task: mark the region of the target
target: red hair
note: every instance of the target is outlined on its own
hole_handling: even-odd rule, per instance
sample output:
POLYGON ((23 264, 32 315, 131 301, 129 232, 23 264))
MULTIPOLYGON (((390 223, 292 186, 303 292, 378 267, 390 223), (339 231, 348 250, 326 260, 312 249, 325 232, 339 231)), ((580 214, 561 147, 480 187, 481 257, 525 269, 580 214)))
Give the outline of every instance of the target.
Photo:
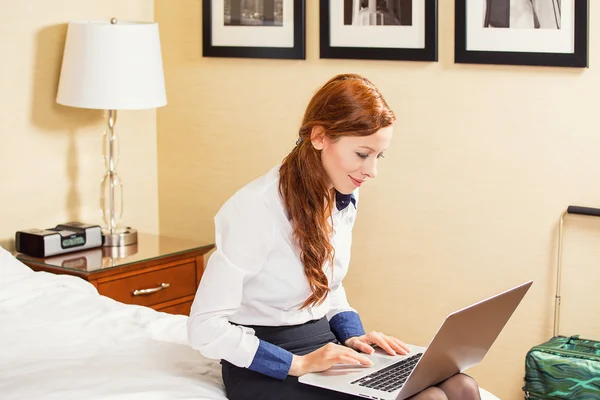
POLYGON ((301 308, 319 304, 324 301, 329 291, 328 280, 323 268, 327 261, 333 264, 334 250, 330 241, 331 227, 328 220, 333 209, 334 198, 330 189, 331 184, 321 160, 321 153, 312 146, 311 133, 313 128, 319 126, 323 128, 325 136, 334 141, 343 136, 368 136, 395 122, 395 116, 376 87, 368 79, 356 74, 342 74, 334 77, 316 92, 307 106, 299 132, 300 139, 298 145, 285 157, 279 170, 280 176, 279 191, 292 224, 294 238, 300 250, 300 256, 312 293, 301 308))

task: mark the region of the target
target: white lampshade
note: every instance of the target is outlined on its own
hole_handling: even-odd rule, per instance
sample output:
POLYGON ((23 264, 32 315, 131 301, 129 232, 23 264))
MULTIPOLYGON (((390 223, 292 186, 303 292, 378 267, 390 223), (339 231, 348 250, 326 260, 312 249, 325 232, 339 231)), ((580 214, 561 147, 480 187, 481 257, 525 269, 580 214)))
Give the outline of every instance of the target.
POLYGON ((126 22, 118 21, 113 24, 109 21, 77 21, 69 23, 68 27, 58 91, 56 101, 60 104, 73 107, 110 110, 145 109, 164 106, 167 102, 165 89, 158 24, 153 22, 126 22))

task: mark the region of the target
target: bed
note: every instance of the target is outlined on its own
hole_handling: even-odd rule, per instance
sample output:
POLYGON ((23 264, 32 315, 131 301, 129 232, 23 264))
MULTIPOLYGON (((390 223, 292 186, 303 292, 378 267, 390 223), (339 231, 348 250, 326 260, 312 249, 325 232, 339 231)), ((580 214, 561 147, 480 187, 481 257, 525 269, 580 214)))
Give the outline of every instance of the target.
MULTIPOLYGON (((226 399, 221 378, 219 362, 205 358, 188 346, 186 325, 187 317, 159 312, 146 307, 122 304, 99 294, 93 285, 77 277, 33 271, 13 257, 9 252, 0 247, 0 399, 136 399, 226 399)), ((482 389, 482 400, 498 400, 494 396, 482 389)))

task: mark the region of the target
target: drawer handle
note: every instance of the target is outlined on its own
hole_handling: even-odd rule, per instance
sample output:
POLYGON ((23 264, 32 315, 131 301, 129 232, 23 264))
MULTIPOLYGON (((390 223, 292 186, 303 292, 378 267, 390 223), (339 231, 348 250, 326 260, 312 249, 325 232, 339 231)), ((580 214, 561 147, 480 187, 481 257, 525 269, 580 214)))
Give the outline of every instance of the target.
POLYGON ((162 290, 170 287, 170 283, 160 283, 162 284, 158 287, 145 289, 138 289, 133 291, 133 295, 136 296, 152 294, 162 290))

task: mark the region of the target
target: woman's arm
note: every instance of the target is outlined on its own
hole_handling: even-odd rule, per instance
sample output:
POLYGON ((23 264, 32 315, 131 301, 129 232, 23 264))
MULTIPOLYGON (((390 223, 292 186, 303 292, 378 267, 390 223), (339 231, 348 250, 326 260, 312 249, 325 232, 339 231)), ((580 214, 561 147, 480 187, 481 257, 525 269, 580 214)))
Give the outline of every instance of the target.
POLYGON ((274 219, 266 200, 261 194, 247 190, 231 198, 221 209, 215 218, 216 250, 210 257, 195 297, 188 322, 188 334, 190 345, 207 358, 224 359, 239 367, 245 367, 278 379, 285 379, 292 364, 292 353, 272 344, 258 339, 250 329, 229 323, 229 317, 236 313, 241 304, 244 284, 247 280, 258 274, 265 264, 272 245, 275 226, 274 219))
POLYGON ((343 344, 351 337, 364 335, 365 331, 359 315, 357 311, 349 305, 342 282, 337 286, 332 288, 329 294, 330 298, 330 310, 327 315, 331 329, 339 342, 343 344))

